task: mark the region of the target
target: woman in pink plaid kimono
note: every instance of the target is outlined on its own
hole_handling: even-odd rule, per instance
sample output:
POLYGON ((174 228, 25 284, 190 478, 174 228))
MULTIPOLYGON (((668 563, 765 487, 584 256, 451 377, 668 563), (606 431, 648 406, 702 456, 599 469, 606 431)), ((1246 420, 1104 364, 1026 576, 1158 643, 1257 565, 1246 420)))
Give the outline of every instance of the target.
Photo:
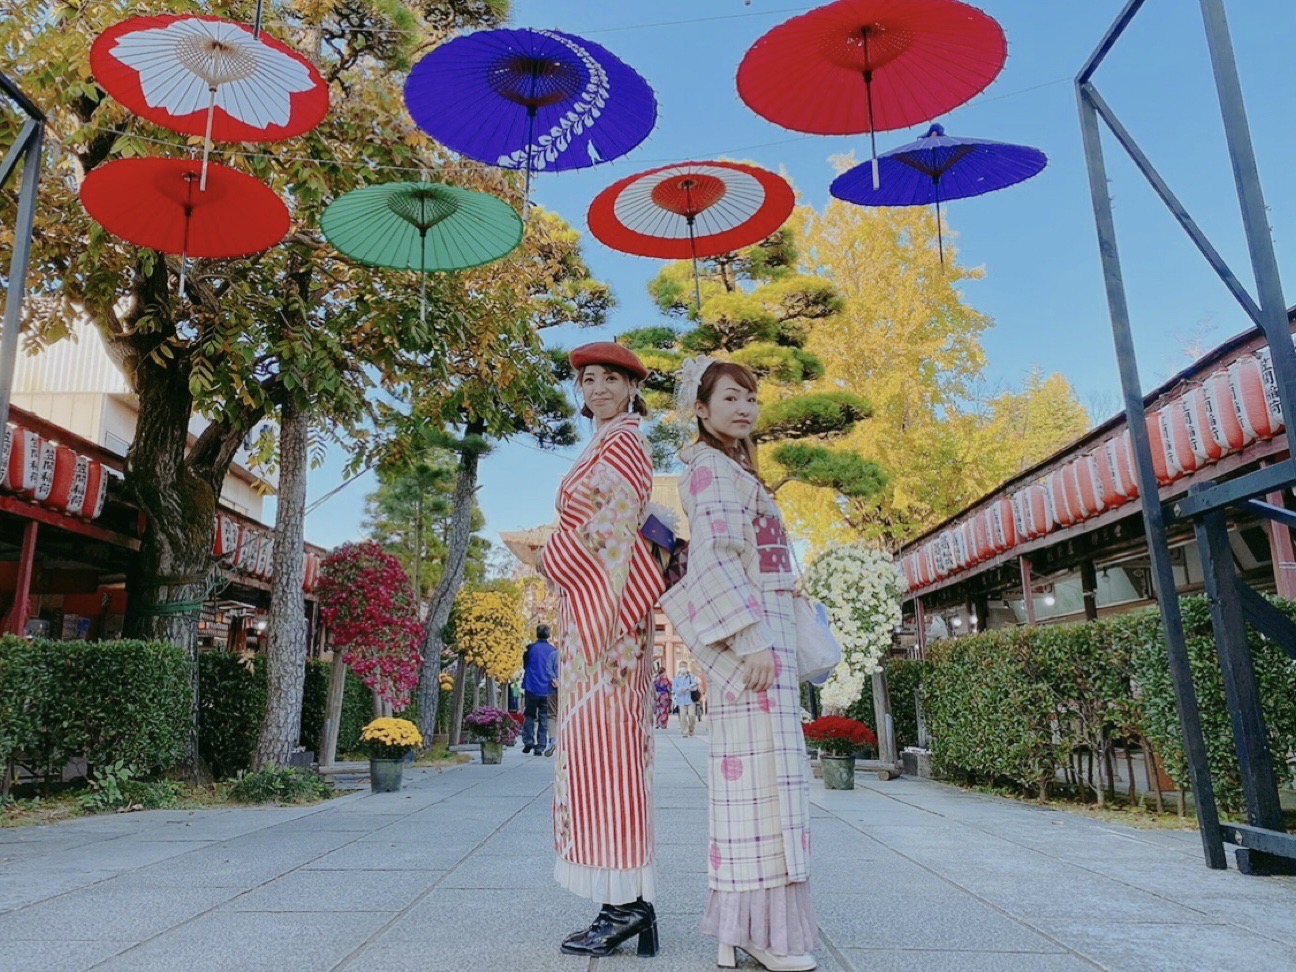
POLYGON ((582 346, 570 353, 588 413, 599 425, 592 441, 560 485, 557 503, 560 523, 542 552, 541 571, 559 594, 559 704, 557 761, 554 794, 555 879, 565 888, 604 905, 591 925, 568 936, 560 947, 568 954, 604 956, 637 935, 639 955, 654 955, 657 947, 651 791, 652 733, 649 702, 653 606, 665 585, 661 570, 639 530, 652 485, 652 462, 638 425, 645 409, 637 385, 648 373, 639 359, 623 347, 605 342, 582 346))
POLYGON ((691 532, 687 573, 662 599, 661 605, 708 675, 710 754, 708 778, 710 794, 709 894, 701 930, 720 939, 719 965, 733 968, 737 946, 773 971, 813 970, 818 930, 808 885, 810 851, 809 774, 801 723, 793 606, 795 583, 792 554, 775 501, 756 473, 750 434, 757 416, 756 379, 745 367, 704 360, 687 363, 681 377, 681 406, 694 397, 699 418, 699 442, 679 453, 688 468, 679 485, 691 532))

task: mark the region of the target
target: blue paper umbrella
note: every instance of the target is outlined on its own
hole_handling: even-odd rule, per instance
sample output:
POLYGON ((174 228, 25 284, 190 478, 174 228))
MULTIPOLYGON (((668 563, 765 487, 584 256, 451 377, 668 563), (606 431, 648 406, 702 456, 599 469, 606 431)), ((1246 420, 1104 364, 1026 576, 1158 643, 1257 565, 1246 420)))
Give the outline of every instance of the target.
POLYGON ((528 198, 532 171, 559 171, 584 168, 619 158, 638 146, 656 125, 657 105, 653 91, 640 75, 601 46, 570 34, 551 30, 503 29, 477 32, 450 40, 429 53, 413 68, 405 87, 405 102, 415 122, 432 137, 457 153, 493 166, 525 171, 528 198))
POLYGON ((881 186, 875 189, 871 163, 864 163, 842 174, 831 185, 831 194, 838 199, 865 206, 898 206, 935 205, 938 224, 938 243, 943 264, 943 235, 940 206, 943 202, 977 196, 1014 185, 1035 176, 1047 166, 1047 156, 1035 148, 987 140, 947 137, 942 126, 936 123, 921 139, 880 156, 881 186))

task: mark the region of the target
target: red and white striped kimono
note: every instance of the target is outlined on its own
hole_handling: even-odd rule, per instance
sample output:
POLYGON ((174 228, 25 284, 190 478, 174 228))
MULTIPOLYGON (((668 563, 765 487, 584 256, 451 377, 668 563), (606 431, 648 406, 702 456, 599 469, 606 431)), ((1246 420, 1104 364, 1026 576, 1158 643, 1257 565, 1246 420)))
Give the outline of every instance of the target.
POLYGON ((639 529, 652 486, 652 463, 635 414, 627 414, 604 423, 560 486, 557 503, 560 524, 542 554, 542 572, 559 593, 559 643, 558 742, 554 806, 555 878, 567 889, 601 903, 620 904, 654 896, 651 779, 653 748, 649 697, 653 606, 664 588, 662 573, 639 529))

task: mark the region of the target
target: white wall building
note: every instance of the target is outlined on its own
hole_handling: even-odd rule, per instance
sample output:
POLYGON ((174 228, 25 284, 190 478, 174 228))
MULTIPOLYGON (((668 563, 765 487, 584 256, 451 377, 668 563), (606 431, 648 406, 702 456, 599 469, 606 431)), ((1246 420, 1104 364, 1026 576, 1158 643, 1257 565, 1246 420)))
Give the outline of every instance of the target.
MULTIPOLYGON (((84 316, 72 323, 70 336, 36 353, 20 349, 15 371, 12 403, 124 457, 134 436, 138 418, 138 402, 127 381, 110 356, 99 332, 84 316)), ((233 510, 263 522, 264 497, 277 489, 277 477, 252 469, 246 448, 237 453, 222 490, 221 502, 233 510)), ((190 422, 191 443, 206 426, 206 420, 196 414, 190 422)), ((256 438, 259 428, 249 438, 249 442, 256 438)))

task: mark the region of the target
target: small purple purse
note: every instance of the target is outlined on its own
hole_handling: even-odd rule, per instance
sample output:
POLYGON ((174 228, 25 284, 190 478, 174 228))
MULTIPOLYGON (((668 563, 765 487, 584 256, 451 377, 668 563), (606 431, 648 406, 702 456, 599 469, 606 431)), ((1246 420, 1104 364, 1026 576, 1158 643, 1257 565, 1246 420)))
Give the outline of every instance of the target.
POLYGON ((649 515, 640 529, 640 534, 652 545, 654 554, 664 574, 667 590, 676 585, 685 575, 687 567, 688 542, 675 536, 672 530, 655 515, 649 515))

